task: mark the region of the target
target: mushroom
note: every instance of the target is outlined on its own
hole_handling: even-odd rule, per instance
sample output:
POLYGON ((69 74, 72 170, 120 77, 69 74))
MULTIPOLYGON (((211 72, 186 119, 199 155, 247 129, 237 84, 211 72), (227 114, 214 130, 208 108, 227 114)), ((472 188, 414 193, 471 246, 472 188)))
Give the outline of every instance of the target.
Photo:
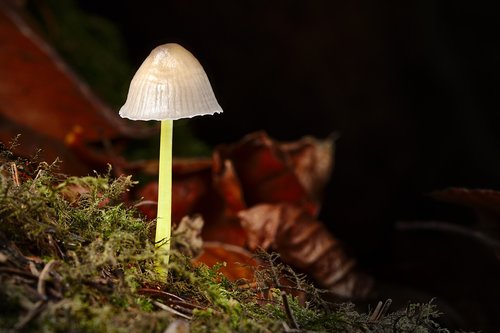
POLYGON ((170 248, 171 224, 172 163, 172 150, 173 120, 217 113, 221 113, 222 109, 217 101, 207 76, 201 64, 190 52, 178 44, 174 43, 168 43, 155 48, 138 69, 131 82, 126 101, 119 111, 121 117, 133 120, 152 120, 161 121, 159 165, 158 201, 155 242, 158 248, 167 249, 167 255, 165 261, 168 265, 168 252, 170 248))

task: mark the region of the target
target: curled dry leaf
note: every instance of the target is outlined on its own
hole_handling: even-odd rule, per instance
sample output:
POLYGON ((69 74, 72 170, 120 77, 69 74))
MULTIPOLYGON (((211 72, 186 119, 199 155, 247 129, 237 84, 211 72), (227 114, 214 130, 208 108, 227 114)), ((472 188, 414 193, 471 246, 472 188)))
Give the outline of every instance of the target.
POLYGON ((41 148, 44 160, 53 161, 58 157, 64 160, 63 171, 72 174, 85 174, 93 169, 80 162, 78 152, 73 152, 65 140, 75 128, 81 128, 82 143, 100 142, 104 138, 108 139, 120 137, 143 137, 147 134, 145 126, 127 123, 119 117, 116 112, 99 99, 90 89, 69 67, 57 53, 38 33, 23 11, 6 1, 0 1, 0 39, 2 43, 2 51, 0 57, 0 140, 6 142, 21 133, 20 144, 14 153, 24 156, 31 156, 36 148, 41 148))
POLYGON ((236 208, 245 205, 249 207, 262 203, 271 203, 288 202, 306 207, 312 215, 317 214, 320 207, 320 195, 329 178, 333 163, 332 153, 333 145, 333 138, 322 141, 307 137, 299 141, 291 143, 279 143, 271 139, 263 132, 257 132, 245 136, 241 141, 231 145, 222 145, 217 148, 214 154, 214 180, 225 185, 224 190, 228 188, 227 184, 232 182, 234 186, 231 198, 242 198, 236 208), (238 189, 242 194, 238 194, 238 189))
POLYGON ((243 190, 232 161, 228 159, 224 160, 216 158, 214 162, 214 187, 224 200, 226 209, 228 214, 234 214, 246 207, 243 190))
MULTIPOLYGON (((227 210, 224 199, 215 188, 213 184, 212 171, 212 161, 201 159, 174 159, 172 173, 173 180, 172 189, 172 222, 177 225, 184 216, 190 215, 201 214, 206 223, 203 229, 203 239, 208 240, 215 240, 241 246, 244 245, 246 238, 245 234, 241 227, 235 214, 227 214, 227 210)), ((156 218, 157 208, 157 203, 158 183, 155 181, 147 184, 138 191, 137 196, 145 200, 138 204, 138 209, 150 219, 156 218)))
POLYGON ((331 235, 321 222, 316 220, 300 207, 291 204, 284 203, 280 204, 261 204, 240 212, 239 216, 243 227, 247 233, 249 247, 253 250, 260 248, 273 250, 278 252, 284 261, 306 272, 320 284, 339 296, 348 297, 365 296, 372 286, 372 280, 355 270, 355 261, 347 256, 340 242, 331 235))
POLYGON ((282 143, 279 146, 289 158, 288 160, 295 174, 306 191, 317 203, 321 201, 325 185, 329 179, 333 169, 334 143, 336 136, 332 135, 324 140, 319 140, 310 136, 307 136, 298 141, 282 143))
MULTIPOLYGON (((203 232, 204 239, 223 242, 243 246, 246 241, 246 236, 239 223, 237 212, 259 203, 276 202, 289 202, 304 206, 312 215, 319 211, 321 193, 329 177, 333 164, 333 138, 319 140, 307 137, 295 142, 279 143, 271 139, 263 132, 257 132, 248 135, 239 142, 231 145, 221 145, 215 149, 212 160, 174 160, 173 169, 173 190, 172 221, 177 224, 184 215, 202 214, 206 222, 203 232)), ((152 181, 139 192, 139 196, 149 201, 157 201, 157 184, 152 181)), ((140 205, 141 211, 151 218, 156 217, 156 207, 152 205, 140 205)))

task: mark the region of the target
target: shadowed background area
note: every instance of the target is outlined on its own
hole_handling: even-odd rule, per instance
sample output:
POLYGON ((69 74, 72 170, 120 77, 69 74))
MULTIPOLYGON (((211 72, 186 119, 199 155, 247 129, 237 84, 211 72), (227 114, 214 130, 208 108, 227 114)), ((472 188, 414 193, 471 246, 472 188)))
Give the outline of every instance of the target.
MULTIPOLYGON (((94 0, 80 0, 78 5, 88 13, 111 20, 122 33, 127 49, 123 57, 137 67, 156 45, 176 41, 191 51, 204 66, 224 113, 219 116, 195 118, 189 122, 198 137, 211 145, 236 141, 249 132, 263 129, 278 140, 293 140, 305 135, 325 137, 333 132, 338 133, 335 168, 325 197, 321 218, 333 232, 347 244, 365 269, 387 283, 412 286, 412 293, 403 294, 400 299, 433 296, 449 304, 456 314, 459 327, 493 332, 498 326, 499 269, 498 260, 492 252, 472 240, 434 232, 403 232, 394 230, 396 220, 444 220, 468 226, 474 223, 472 211, 435 201, 425 196, 429 192, 453 186, 460 187, 500 189, 500 116, 494 89, 498 87, 500 74, 495 34, 498 16, 488 2, 442 1, 385 1, 376 3, 364 0, 346 2, 332 1, 255 1, 244 3, 223 0, 215 3, 189 0, 167 1, 123 1, 118 4, 94 0)), ((382 296, 395 298, 393 289, 382 296)))
POLYGON ((418 212, 402 194, 419 196, 423 193, 449 186, 500 188, 500 160, 495 157, 499 141, 500 117, 495 110, 494 87, 498 85, 499 69, 493 35, 496 16, 485 2, 471 7, 467 2, 425 1, 372 3, 368 1, 342 2, 335 1, 295 2, 277 2, 255 1, 244 5, 222 0, 214 4, 195 1, 170 1, 163 3, 145 0, 140 2, 126 1, 118 7, 97 1, 81 1, 80 6, 86 10, 113 20, 123 33, 131 61, 137 68, 153 47, 162 43, 178 42, 193 52, 204 66, 225 112, 223 116, 195 118, 192 123, 200 137, 212 144, 234 141, 252 131, 264 129, 276 139, 289 140, 308 134, 323 137, 339 131, 337 162, 332 182, 335 190, 329 197, 334 215, 341 215, 366 227, 370 220, 387 219, 380 214, 392 211, 400 218, 403 211, 411 217, 418 212), (356 208, 333 204, 341 198, 356 208))

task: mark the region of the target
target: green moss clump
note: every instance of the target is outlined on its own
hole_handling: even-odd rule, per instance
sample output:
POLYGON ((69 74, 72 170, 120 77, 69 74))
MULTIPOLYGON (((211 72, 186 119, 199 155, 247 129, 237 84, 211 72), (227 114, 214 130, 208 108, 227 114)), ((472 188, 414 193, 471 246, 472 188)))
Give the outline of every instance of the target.
POLYGON ((114 332, 164 332, 177 318, 184 318, 191 332, 447 332, 434 321, 438 313, 432 304, 410 305, 407 309, 372 319, 370 315, 356 312, 352 304, 331 303, 324 300, 324 292, 318 290, 303 277, 281 263, 276 255, 263 253, 257 257, 262 266, 256 267, 255 282, 231 282, 219 272, 220 264, 210 268, 202 264, 194 264, 191 259, 177 251, 174 238, 167 280, 162 280, 157 268, 168 269, 163 263, 165 253, 155 248, 151 234, 154 223, 141 218, 135 210, 124 204, 126 193, 134 183, 130 177, 111 178, 109 174, 84 177, 67 177, 56 172, 57 163, 50 165, 16 158, 4 146, 0 145, 0 300, 0 332, 114 332))
POLYGON ((142 285, 158 283, 155 266, 162 254, 154 249, 154 244, 148 240, 152 223, 141 219, 135 211, 123 205, 123 195, 134 183, 130 177, 121 177, 113 180, 107 175, 97 175, 93 177, 65 177, 54 172, 57 165, 37 164, 16 159, 5 150, 1 153, 0 182, 0 248, 5 259, 0 264, 0 294, 5 308, 0 317, 0 327, 38 332, 104 332, 159 331, 165 328, 171 318, 163 313, 155 312, 150 299, 136 292, 142 285), (40 281, 43 271, 52 261, 52 268, 46 275, 46 281, 40 281), (24 324, 25 316, 35 316, 24 324), (14 176, 12 170, 18 170, 18 180, 14 176), (45 291, 39 286, 46 284, 45 291))

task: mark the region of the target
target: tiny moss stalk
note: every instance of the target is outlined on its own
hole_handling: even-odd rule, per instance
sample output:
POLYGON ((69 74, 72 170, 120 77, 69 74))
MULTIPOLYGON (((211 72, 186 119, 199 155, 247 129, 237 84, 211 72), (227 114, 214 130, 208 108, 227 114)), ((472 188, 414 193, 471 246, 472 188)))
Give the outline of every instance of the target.
POLYGON ((159 163, 158 201, 157 216, 155 241, 158 247, 167 251, 167 257, 164 263, 168 263, 168 252, 170 248, 171 226, 172 189, 172 149, 173 127, 173 120, 163 120, 161 123, 160 148, 159 163))

